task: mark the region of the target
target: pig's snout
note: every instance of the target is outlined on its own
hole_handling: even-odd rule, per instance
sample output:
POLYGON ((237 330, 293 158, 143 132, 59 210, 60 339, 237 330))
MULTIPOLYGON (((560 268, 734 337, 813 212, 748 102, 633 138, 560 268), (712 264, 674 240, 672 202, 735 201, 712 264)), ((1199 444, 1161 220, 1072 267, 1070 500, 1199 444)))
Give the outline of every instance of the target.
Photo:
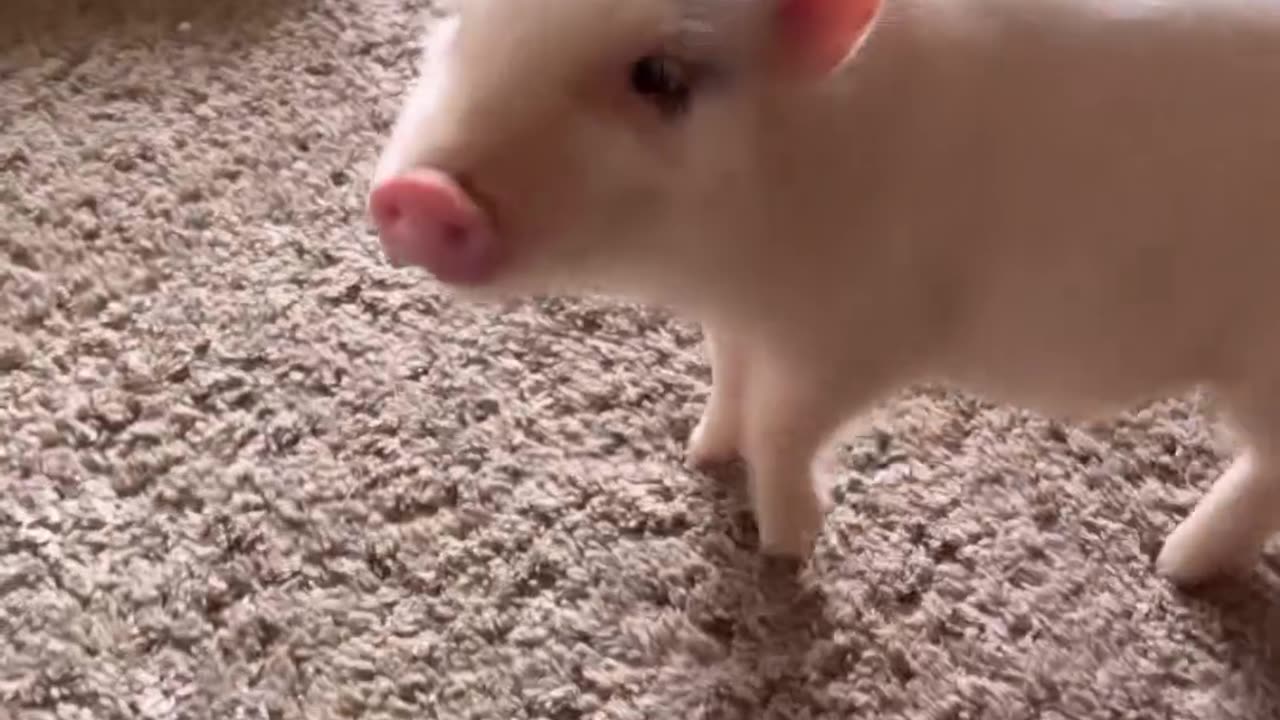
POLYGON ((369 199, 370 212, 384 252, 393 266, 421 266, 444 283, 476 286, 490 279, 500 264, 502 247, 485 213, 453 178, 438 171, 417 169, 381 180, 373 187, 369 199))

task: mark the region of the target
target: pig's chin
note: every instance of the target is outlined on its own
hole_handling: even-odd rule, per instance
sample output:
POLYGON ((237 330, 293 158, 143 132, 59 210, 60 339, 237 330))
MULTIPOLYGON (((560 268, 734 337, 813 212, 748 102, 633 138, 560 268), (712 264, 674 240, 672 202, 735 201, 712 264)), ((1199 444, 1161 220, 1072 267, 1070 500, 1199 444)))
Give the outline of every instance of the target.
POLYGON ((425 259, 416 257, 411 253, 395 254, 389 252, 390 260, 393 265, 399 267, 415 267, 424 271, 437 281, 446 286, 457 291, 481 291, 494 284, 501 275, 502 263, 501 258, 480 256, 470 257, 461 255, 442 259, 425 259))
POLYGON ((483 257, 479 266, 466 264, 456 257, 447 262, 439 261, 412 263, 425 270, 461 301, 506 302, 546 296, 606 296, 640 300, 661 299, 667 294, 658 290, 670 281, 671 268, 664 266, 659 273, 664 279, 654 279, 655 270, 616 246, 603 252, 598 242, 577 243, 565 237, 552 238, 539 235, 521 237, 519 243, 505 236, 499 241, 503 245, 483 257))
POLYGON ((460 300, 489 303, 515 301, 555 291, 558 284, 545 273, 537 270, 536 263, 531 263, 529 257, 513 251, 508 251, 495 258, 493 263, 479 269, 467 268, 462 272, 455 274, 452 268, 422 266, 427 273, 460 300))

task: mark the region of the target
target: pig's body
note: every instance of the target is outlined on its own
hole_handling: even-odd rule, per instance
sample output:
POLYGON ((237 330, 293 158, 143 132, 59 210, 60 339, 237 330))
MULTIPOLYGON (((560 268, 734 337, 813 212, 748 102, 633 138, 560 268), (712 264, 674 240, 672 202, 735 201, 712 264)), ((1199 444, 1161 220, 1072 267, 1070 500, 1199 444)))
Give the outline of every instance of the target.
MULTIPOLYGON (((897 247, 916 245, 919 255, 900 271, 855 266, 899 288, 897 301, 909 309, 913 298, 930 298, 917 324, 930 350, 918 356, 925 370, 991 395, 1059 414, 1097 414, 1197 382, 1228 383, 1243 372, 1280 375, 1280 284, 1275 281, 1280 265, 1280 4, 1196 0, 1157 3, 990 0, 912 0, 897 7, 909 16, 895 23, 894 6, 846 74, 855 89, 878 62, 891 77, 899 46, 920 57, 915 74, 882 84, 883 97, 852 92, 854 108, 900 108, 882 140, 891 157, 869 177, 851 167, 851 184, 872 186, 869 209, 852 196, 853 211, 840 221, 853 234, 830 242, 859 249, 862 238, 903 236, 897 247), (912 268, 929 268, 938 275, 913 278, 912 268)), ((842 139, 830 138, 829 148, 873 142, 856 122, 842 139)), ((876 327, 877 317, 853 316, 857 328, 876 327)), ((849 300, 857 308, 863 295, 854 287, 849 300)))
MULTIPOLYGON (((822 501, 809 473, 813 455, 839 425, 906 383, 934 379, 1059 416, 1095 416, 1203 382, 1218 391, 1248 446, 1239 460, 1167 544, 1159 565, 1177 580, 1192 581, 1249 563, 1280 524, 1280 323, 1272 317, 1280 292, 1273 276, 1280 265, 1280 4, 1237 0, 884 0, 789 0, 793 4, 872 8, 877 12, 848 61, 811 83, 779 83, 768 72, 742 78, 734 94, 712 95, 684 119, 684 134, 631 126, 627 144, 583 146, 581 137, 607 129, 593 100, 548 147, 568 153, 569 175, 588 199, 617 203, 611 215, 593 206, 580 222, 535 200, 528 219, 510 202, 534 189, 509 157, 495 163, 503 132, 515 138, 525 109, 529 127, 548 128, 555 109, 500 92, 499 73, 476 60, 485 44, 503 36, 491 12, 464 10, 451 93, 416 92, 380 163, 378 182, 385 184, 421 165, 442 168, 484 189, 497 225, 541 229, 552 217, 573 241, 546 251, 494 288, 590 287, 671 305, 707 324, 715 385, 689 451, 698 463, 741 452, 748 461, 763 544, 772 551, 802 554, 820 525, 822 501), (501 114, 503 130, 484 133, 480 109, 501 114), (647 217, 622 211, 624 200, 646 204, 647 217), (610 218, 620 239, 605 237, 610 218)), ((549 25, 539 46, 520 47, 528 61, 600 58, 606 51, 582 37, 555 37, 549 25)), ((610 13, 610 0, 556 0, 590 13, 613 43, 645 29, 644 13, 610 13)), ((661 19, 703 9, 713 30, 728 0, 642 0, 661 19)), ((498 0, 473 0, 487 9, 518 7, 498 0)), ((384 240, 409 237, 382 221, 384 240)), ((525 144, 528 164, 546 159, 525 144)), ((738 37, 720 55, 739 53, 738 37)))

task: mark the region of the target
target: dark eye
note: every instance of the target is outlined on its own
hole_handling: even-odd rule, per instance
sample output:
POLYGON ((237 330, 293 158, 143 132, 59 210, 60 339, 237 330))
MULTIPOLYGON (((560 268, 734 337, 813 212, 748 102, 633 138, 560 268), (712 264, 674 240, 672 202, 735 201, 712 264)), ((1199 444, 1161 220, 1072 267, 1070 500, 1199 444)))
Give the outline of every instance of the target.
POLYGON ((665 115, 672 116, 680 114, 687 110, 691 97, 691 84, 685 66, 673 59, 658 55, 649 55, 641 58, 632 64, 630 72, 630 83, 633 91, 653 103, 665 115))

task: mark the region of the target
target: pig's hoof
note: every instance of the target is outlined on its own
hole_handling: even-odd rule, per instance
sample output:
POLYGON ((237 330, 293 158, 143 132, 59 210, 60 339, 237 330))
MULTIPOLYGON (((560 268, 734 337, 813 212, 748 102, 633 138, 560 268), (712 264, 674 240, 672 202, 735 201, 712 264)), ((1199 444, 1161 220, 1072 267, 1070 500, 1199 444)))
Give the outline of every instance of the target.
POLYGON ((765 534, 763 531, 760 536, 760 546, 762 554, 776 558, 792 560, 804 560, 812 553, 818 533, 818 527, 808 531, 797 528, 786 532, 765 534))
POLYGON ((687 445, 686 455, 688 464, 695 468, 703 468, 730 463, 737 459, 738 453, 733 436, 723 426, 712 423, 704 416, 692 432, 687 445))
POLYGON ((1183 521, 1168 538, 1156 560, 1156 572, 1179 587, 1190 588, 1218 579, 1241 576, 1248 573, 1261 554, 1230 540, 1231 533, 1222 533, 1215 536, 1206 536, 1196 524, 1183 521))
POLYGON ((823 521, 823 508, 819 502, 806 507, 798 508, 784 516, 774 516, 767 522, 760 523, 760 547, 763 554, 774 557, 798 560, 802 560, 812 553, 816 540, 822 529, 823 521))

